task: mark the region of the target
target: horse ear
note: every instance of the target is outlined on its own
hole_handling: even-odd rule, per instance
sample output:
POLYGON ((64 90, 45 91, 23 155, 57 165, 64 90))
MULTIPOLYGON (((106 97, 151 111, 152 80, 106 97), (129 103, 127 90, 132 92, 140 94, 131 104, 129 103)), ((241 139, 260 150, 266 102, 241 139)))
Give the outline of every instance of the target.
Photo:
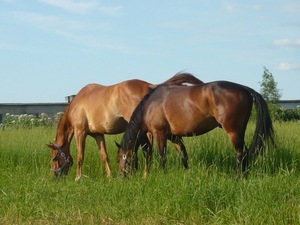
POLYGON ((53 149, 53 144, 51 142, 50 144, 46 144, 47 147, 51 149, 53 149))
POLYGON ((115 143, 118 149, 122 148, 120 147, 122 146, 115 141, 115 143))

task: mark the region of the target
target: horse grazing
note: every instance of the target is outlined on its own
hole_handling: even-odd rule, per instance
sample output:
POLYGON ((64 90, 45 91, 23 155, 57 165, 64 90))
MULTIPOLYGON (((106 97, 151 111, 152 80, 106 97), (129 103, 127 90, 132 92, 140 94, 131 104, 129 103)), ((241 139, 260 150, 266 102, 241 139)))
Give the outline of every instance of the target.
MULTIPOLYGON (((55 142, 48 145, 51 150, 51 168, 52 174, 56 176, 63 175, 67 175, 70 167, 73 163, 73 159, 70 153, 70 143, 75 134, 77 149, 77 163, 76 180, 79 180, 82 174, 82 166, 84 159, 85 140, 88 134, 96 140, 100 153, 101 159, 104 164, 108 178, 111 174, 105 142, 104 134, 116 134, 124 132, 126 126, 130 118, 132 113, 143 97, 148 93, 149 89, 156 86, 144 81, 135 79, 136 80, 129 80, 110 86, 105 86, 98 84, 89 84, 81 89, 65 110, 57 126, 57 130, 55 142)), ((191 74, 185 73, 179 73, 163 83, 169 84, 182 85, 186 83, 193 84, 203 83, 191 74)))
POLYGON ((183 149, 184 146, 180 137, 187 136, 200 135, 208 132, 217 127, 223 128, 227 134, 229 139, 234 147, 236 154, 238 168, 244 173, 247 168, 249 155, 255 156, 264 147, 267 141, 274 142, 273 137, 274 133, 272 123, 267 105, 262 96, 251 88, 235 83, 224 81, 214 81, 216 82, 205 83, 194 86, 184 86, 162 85, 157 87, 149 92, 143 99, 134 111, 124 134, 118 151, 119 165, 119 173, 129 173, 133 148, 135 143, 142 144, 148 143, 148 158, 144 173, 145 176, 150 167, 152 156, 152 151, 153 141, 156 140, 160 154, 161 166, 164 167, 166 162, 166 145, 167 139, 175 139, 183 149), (253 104, 255 105, 257 117, 255 130, 251 146, 247 150, 244 140, 245 133, 247 125, 251 112, 253 104))

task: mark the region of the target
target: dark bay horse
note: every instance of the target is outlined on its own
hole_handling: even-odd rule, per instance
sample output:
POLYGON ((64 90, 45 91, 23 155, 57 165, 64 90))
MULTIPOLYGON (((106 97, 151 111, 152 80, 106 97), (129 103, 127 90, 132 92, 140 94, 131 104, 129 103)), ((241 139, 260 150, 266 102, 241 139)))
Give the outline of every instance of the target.
MULTIPOLYGON (((164 168, 166 161, 166 142, 173 137, 180 142, 180 137, 187 136, 200 135, 210 131, 217 127, 223 128, 235 149, 239 169, 244 173, 247 168, 249 155, 255 156, 265 145, 268 141, 273 142, 273 127, 268 108, 266 103, 260 94, 248 87, 235 83, 224 81, 217 81, 215 82, 205 83, 194 86, 184 86, 162 85, 149 92, 143 99, 134 111, 124 134, 118 151, 119 165, 119 173, 126 173, 130 172, 130 162, 134 143, 147 143, 147 137, 149 140, 149 159, 145 161, 149 164, 145 166, 144 176, 147 172, 151 163, 152 147, 154 139, 158 146, 161 160, 161 164, 164 168), (246 148, 244 138, 247 125, 252 109, 253 104, 255 105, 257 118, 256 123, 256 127, 251 145, 249 149, 246 148)), ((180 145, 184 148, 182 141, 180 145)))
MULTIPOLYGON (((68 174, 69 169, 73 162, 70 152, 70 144, 74 134, 75 135, 77 150, 77 163, 76 180, 80 179, 82 172, 82 166, 84 158, 85 141, 88 134, 95 139, 99 149, 101 159, 105 167, 108 178, 112 174, 109 165, 107 152, 105 143, 104 134, 116 134, 124 132, 126 125, 130 118, 132 113, 143 97, 148 93, 149 89, 156 86, 144 81, 135 79, 122 82, 118 84, 110 86, 105 86, 98 84, 90 84, 81 89, 66 109, 58 124, 55 143, 47 145, 51 150, 51 171, 55 176, 68 174)), ((179 73, 163 83, 178 85, 203 83, 191 74, 185 73, 179 73)))

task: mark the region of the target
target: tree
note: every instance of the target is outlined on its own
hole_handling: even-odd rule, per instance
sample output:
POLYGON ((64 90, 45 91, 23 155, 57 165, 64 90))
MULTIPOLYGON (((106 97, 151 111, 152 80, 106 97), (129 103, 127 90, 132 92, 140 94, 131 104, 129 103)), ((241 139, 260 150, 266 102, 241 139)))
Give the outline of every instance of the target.
POLYGON ((275 82, 274 78, 271 72, 265 67, 264 68, 264 72, 262 76, 262 82, 260 82, 261 90, 261 94, 265 100, 269 103, 271 103, 276 104, 282 96, 279 89, 277 87, 277 82, 275 82))

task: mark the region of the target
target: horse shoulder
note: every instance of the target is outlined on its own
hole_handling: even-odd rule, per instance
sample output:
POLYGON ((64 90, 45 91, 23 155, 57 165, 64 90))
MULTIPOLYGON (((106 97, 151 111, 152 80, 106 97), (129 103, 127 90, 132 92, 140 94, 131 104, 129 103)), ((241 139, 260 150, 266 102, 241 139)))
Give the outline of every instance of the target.
POLYGON ((133 112, 137 106, 143 98, 149 91, 151 84, 147 82, 135 79, 136 80, 129 80, 122 83, 117 88, 116 93, 117 97, 116 102, 117 100, 117 106, 120 113, 128 123, 133 112))

